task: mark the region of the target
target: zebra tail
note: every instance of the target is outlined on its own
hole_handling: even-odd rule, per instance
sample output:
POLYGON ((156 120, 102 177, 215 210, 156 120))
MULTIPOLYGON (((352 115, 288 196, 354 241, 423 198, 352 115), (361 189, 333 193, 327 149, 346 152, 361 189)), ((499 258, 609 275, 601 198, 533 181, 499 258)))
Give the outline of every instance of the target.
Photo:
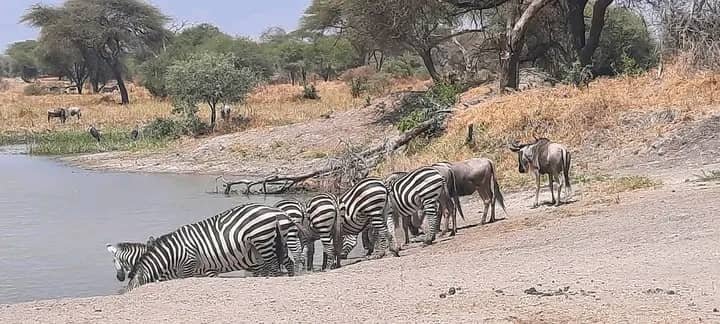
MULTIPOLYGON (((283 236, 281 231, 279 222, 276 222, 276 226, 275 233, 276 231, 275 241, 276 255, 278 262, 278 266, 285 264, 285 261, 288 256, 287 253, 287 244, 283 236)), ((287 271, 291 272, 295 269, 286 269, 287 271)))

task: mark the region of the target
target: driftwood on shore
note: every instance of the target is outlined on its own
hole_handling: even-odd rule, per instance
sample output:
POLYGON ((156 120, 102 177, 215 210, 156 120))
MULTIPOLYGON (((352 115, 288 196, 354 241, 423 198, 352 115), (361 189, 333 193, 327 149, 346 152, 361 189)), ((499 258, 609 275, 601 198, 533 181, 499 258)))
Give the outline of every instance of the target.
POLYGON ((434 124, 440 121, 444 113, 450 113, 452 110, 444 110, 434 117, 401 134, 390 139, 379 145, 360 152, 354 152, 350 149, 348 144, 342 141, 348 148, 345 154, 340 157, 333 157, 331 162, 326 166, 307 173, 295 175, 269 175, 259 180, 242 179, 228 182, 224 177, 217 177, 215 182, 221 184, 226 195, 231 193, 233 187, 244 186, 241 192, 245 194, 283 194, 293 187, 310 179, 331 176, 341 178, 349 178, 349 183, 366 177, 370 170, 380 163, 384 157, 404 146, 416 137, 430 130, 434 124))

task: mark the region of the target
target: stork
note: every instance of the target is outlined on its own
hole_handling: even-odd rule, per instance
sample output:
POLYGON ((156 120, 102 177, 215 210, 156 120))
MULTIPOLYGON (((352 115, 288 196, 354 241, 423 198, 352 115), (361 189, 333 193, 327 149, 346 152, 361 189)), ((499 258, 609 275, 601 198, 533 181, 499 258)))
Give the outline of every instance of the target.
POLYGON ((91 125, 89 129, 89 132, 92 137, 96 139, 98 143, 99 143, 101 139, 101 135, 99 131, 92 125, 91 125))

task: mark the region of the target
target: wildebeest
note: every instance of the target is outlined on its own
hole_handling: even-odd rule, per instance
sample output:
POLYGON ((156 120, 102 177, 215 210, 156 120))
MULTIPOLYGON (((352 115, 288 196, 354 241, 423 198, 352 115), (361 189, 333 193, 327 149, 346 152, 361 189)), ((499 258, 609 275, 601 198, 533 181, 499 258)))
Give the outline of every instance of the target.
POLYGON ((540 177, 544 174, 548 174, 549 180, 549 187, 552 197, 551 204, 558 206, 561 201, 561 193, 564 186, 567 196, 572 195, 572 188, 570 183, 569 172, 571 161, 571 155, 565 146, 552 142, 546 138, 536 139, 534 143, 524 144, 515 141, 509 145, 509 149, 518 154, 518 169, 520 173, 525 173, 532 172, 536 181, 536 190, 535 201, 533 207, 539 206, 540 177), (553 187, 554 180, 559 183, 556 201, 553 187), (562 182, 560 176, 561 172, 564 178, 562 182))
POLYGON ((58 118, 60 119, 62 124, 64 124, 67 118, 67 113, 66 109, 62 108, 53 108, 55 109, 48 110, 47 113, 48 122, 50 122, 51 118, 58 118))
POLYGON ((226 123, 230 118, 230 116, 232 108, 230 105, 224 104, 220 109, 221 117, 226 123))
POLYGON ((88 130, 91 136, 95 139, 96 139, 98 143, 99 143, 101 139, 101 135, 99 131, 98 131, 92 124, 88 130))
MULTIPOLYGON (((488 213, 490 210, 490 217, 488 222, 495 222, 495 205, 498 203, 506 214, 504 200, 497 179, 493 162, 486 158, 473 158, 467 160, 450 163, 444 162, 433 164, 433 166, 447 176, 455 187, 450 189, 455 192, 455 197, 460 196, 466 196, 477 192, 484 204, 484 208, 482 217, 481 224, 485 224, 488 213)), ((446 230, 451 218, 452 218, 453 227, 451 235, 457 231, 456 216, 451 208, 453 203, 460 204, 457 200, 453 201, 445 197, 448 201, 445 205, 449 207, 447 215, 446 230)), ((462 217, 462 210, 458 209, 460 212, 462 217)))
POLYGON ((71 107, 67 109, 67 111, 69 116, 68 117, 76 116, 79 121, 81 117, 81 108, 77 107, 71 107))

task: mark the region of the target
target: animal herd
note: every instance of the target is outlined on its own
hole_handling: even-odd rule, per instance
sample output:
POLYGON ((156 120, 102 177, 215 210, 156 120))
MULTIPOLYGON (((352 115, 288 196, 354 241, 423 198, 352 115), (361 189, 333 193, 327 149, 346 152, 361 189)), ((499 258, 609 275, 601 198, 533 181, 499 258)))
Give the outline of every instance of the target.
MULTIPOLYGON (((481 224, 496 221, 495 205, 506 208, 497 178, 494 163, 487 158, 474 158, 465 161, 437 163, 410 171, 393 173, 384 178, 366 178, 359 181, 340 196, 328 193, 319 194, 304 202, 292 199, 283 200, 271 206, 253 203, 240 205, 198 222, 186 225, 156 238, 151 237, 146 243, 124 243, 107 244, 106 248, 112 254, 118 281, 128 280, 127 290, 152 282, 191 277, 213 277, 221 273, 239 270, 249 271, 254 276, 294 275, 302 269, 312 270, 315 241, 320 240, 323 250, 322 269, 337 268, 354 248, 360 235, 366 250, 366 259, 384 258, 388 250, 397 257, 403 245, 397 234, 402 227, 405 245, 410 242, 410 235, 424 235, 424 244, 432 244, 441 228, 440 224, 443 219, 446 227, 439 234, 444 235, 449 231, 452 237, 457 231, 456 215, 464 216, 458 197, 470 195, 476 192, 483 202, 481 224), (424 234, 420 229, 426 224, 424 234)), ((540 176, 548 174, 553 204, 560 205, 562 188, 567 199, 572 193, 569 177, 570 154, 565 146, 540 137, 531 143, 514 142, 507 148, 517 153, 519 173, 532 173, 538 185, 533 206, 538 206, 540 176), (553 186, 556 181, 559 185, 556 198, 553 186)))

